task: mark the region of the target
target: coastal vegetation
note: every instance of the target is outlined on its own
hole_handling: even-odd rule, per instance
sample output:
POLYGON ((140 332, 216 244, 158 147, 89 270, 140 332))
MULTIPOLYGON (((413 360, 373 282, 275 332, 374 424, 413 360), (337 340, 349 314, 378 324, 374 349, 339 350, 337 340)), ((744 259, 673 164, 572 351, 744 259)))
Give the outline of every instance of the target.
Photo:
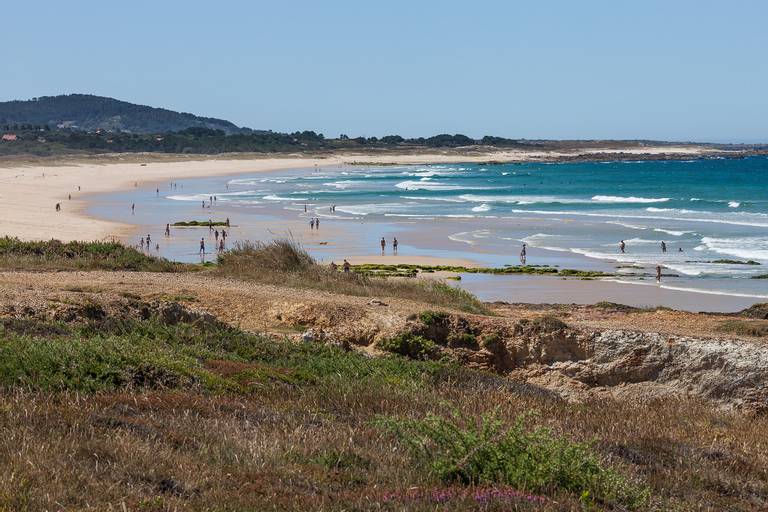
POLYGON ((554 275, 562 277, 593 278, 610 276, 613 274, 596 271, 589 271, 570 269, 564 269, 543 265, 510 265, 498 268, 474 267, 443 265, 388 264, 360 264, 352 266, 352 270, 357 274, 385 277, 413 277, 420 273, 430 273, 441 272, 477 274, 512 275, 518 274, 541 275, 554 275))
MULTIPOLYGON (((759 508, 768 501, 761 443, 768 427, 764 419, 723 411, 692 400, 619 401, 608 398, 571 405, 542 388, 443 361, 428 360, 432 341, 418 335, 391 341, 391 354, 375 357, 337 347, 245 332, 173 303, 145 303, 133 298, 118 308, 107 307, 96 294, 75 305, 82 313, 65 321, 34 316, 0 317, 0 410, 2 414, 0 445, 0 510, 34 510, 61 508, 84 510, 437 510, 690 510, 705 502, 717 509, 759 508)), ((444 312, 427 310, 416 316, 425 326, 439 327, 450 319, 444 312)), ((560 320, 546 315, 529 323, 541 329, 562 329, 560 320)), ((490 335, 481 342, 490 348, 500 343, 490 335)))
POLYGON ((714 260, 710 263, 719 264, 726 264, 749 265, 760 265, 760 263, 753 260, 745 260, 747 261, 742 260, 724 259, 717 259, 719 260, 714 260))
POLYGON ((119 242, 62 242, 57 240, 43 241, 22 241, 17 238, 4 237, 0 239, 0 269, 71 270, 119 270, 161 272, 175 272, 193 270, 196 266, 168 261, 162 258, 147 255, 119 242))
POLYGON ((267 284, 332 291, 349 295, 373 297, 393 297, 421 301, 442 306, 456 308, 471 312, 487 312, 487 308, 471 294, 459 288, 434 280, 397 280, 361 273, 336 271, 325 265, 320 265, 302 248, 293 240, 284 239, 263 243, 242 242, 218 257, 217 273, 224 276, 255 281, 267 284))
POLYGON ((228 226, 227 221, 201 221, 193 220, 191 221, 181 221, 175 222, 170 226, 177 227, 216 227, 221 226, 225 227, 228 226))

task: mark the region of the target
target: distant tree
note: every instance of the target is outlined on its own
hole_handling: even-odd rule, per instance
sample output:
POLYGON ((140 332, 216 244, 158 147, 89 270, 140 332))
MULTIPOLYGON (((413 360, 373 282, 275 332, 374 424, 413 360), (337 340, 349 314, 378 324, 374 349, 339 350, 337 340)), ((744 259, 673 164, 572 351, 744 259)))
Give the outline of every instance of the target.
POLYGON ((387 144, 398 144, 403 143, 405 139, 402 137, 398 135, 388 135, 381 138, 381 142, 387 144))

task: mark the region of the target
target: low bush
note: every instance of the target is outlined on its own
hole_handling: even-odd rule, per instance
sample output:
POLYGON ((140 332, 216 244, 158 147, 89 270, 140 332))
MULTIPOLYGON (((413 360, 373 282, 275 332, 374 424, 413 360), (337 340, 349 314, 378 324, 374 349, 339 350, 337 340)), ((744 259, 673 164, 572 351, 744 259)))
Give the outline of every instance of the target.
POLYGON ((382 350, 411 358, 424 360, 434 358, 437 353, 437 345, 432 341, 421 336, 406 333, 387 339, 378 342, 377 346, 382 350))
POLYGON ((0 268, 18 270, 28 269, 37 270, 116 270, 162 272, 176 272, 194 269, 195 265, 187 265, 144 254, 135 249, 116 242, 62 242, 57 240, 28 242, 15 238, 5 237, 0 239, 0 268))
POLYGON ((640 510, 649 500, 649 491, 612 469, 605 466, 589 445, 573 442, 544 428, 528 429, 521 417, 511 424, 506 424, 492 415, 476 418, 455 416, 449 420, 432 414, 418 420, 410 419, 384 418, 379 423, 407 446, 416 463, 422 465, 446 483, 456 482, 466 485, 503 484, 528 491, 551 493, 561 491, 576 494, 584 503, 599 503, 640 510))

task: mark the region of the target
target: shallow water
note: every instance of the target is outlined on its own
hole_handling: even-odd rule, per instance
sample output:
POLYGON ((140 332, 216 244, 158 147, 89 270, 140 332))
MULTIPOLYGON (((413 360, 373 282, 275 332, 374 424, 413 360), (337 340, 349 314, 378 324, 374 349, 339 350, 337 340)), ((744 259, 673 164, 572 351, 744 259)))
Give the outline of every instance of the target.
MULTIPOLYGON (((487 265, 515 264, 523 241, 528 245, 528 263, 618 272, 623 283, 648 284, 656 264, 665 267, 664 287, 762 300, 768 298, 768 280, 750 279, 768 270, 768 157, 674 161, 427 165, 372 168, 330 168, 298 170, 224 178, 178 181, 175 187, 164 184, 159 195, 140 189, 100 198, 90 209, 98 216, 150 226, 178 220, 236 217, 235 238, 261 239, 284 235, 289 230, 317 255, 327 259, 377 253, 379 236, 398 236, 402 254, 430 255, 471 259, 487 265), (126 210, 116 211, 114 205, 138 201, 137 215, 129 217, 126 210), (761 265, 715 264, 717 259, 753 260, 761 265), (309 217, 321 218, 321 232, 307 230, 309 217), (626 253, 620 253, 618 243, 626 242, 626 253), (328 245, 319 245, 324 236, 332 240, 328 245), (662 240, 668 252, 661 251, 662 240)), ((198 258, 192 235, 179 233, 185 247, 179 250, 178 243, 166 244, 170 256, 189 260, 198 258)), ((198 230, 193 237, 209 235, 198 230)))

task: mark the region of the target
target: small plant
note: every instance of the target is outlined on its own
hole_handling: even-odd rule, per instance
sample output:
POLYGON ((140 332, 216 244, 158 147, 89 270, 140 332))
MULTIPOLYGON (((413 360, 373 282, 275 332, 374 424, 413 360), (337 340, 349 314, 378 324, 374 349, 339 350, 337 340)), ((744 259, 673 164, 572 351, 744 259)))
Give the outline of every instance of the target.
POLYGON ((503 340, 498 333, 491 333, 482 337, 480 342, 480 346, 485 349, 492 353, 497 353, 506 348, 503 340))
POLYGON ((419 320, 427 326, 431 326, 445 323, 446 320, 448 320, 448 314, 444 312, 440 312, 428 310, 429 311, 424 311, 419 314, 419 320))
POLYGON ((437 352, 437 345, 432 341, 421 336, 406 333, 381 341, 377 345, 382 350, 411 358, 425 360, 434 358, 437 352))
POLYGON ((453 348, 459 347, 475 349, 475 350, 479 348, 479 344, 475 335, 471 333, 453 333, 448 336, 447 341, 448 345, 453 348))
POLYGON ((603 464, 588 444, 572 442, 544 428, 528 429, 522 416, 509 426, 493 414, 476 419, 455 415, 448 419, 432 415, 420 420, 387 418, 381 420, 379 424, 392 433, 407 446, 416 463, 423 465, 444 482, 468 485, 500 484, 535 492, 566 491, 589 503, 603 503, 639 509, 649 500, 649 491, 603 464))

